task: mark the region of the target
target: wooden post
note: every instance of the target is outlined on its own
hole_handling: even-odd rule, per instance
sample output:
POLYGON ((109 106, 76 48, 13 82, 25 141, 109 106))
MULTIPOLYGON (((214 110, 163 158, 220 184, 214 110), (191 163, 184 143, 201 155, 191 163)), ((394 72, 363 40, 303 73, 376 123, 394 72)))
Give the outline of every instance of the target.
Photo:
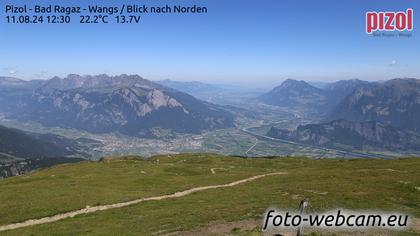
MULTIPOLYGON (((305 210, 309 203, 307 199, 303 199, 300 204, 299 208, 300 216, 302 217, 305 211, 305 210)), ((301 224, 298 229, 297 234, 297 236, 303 236, 304 228, 302 224, 301 224)))

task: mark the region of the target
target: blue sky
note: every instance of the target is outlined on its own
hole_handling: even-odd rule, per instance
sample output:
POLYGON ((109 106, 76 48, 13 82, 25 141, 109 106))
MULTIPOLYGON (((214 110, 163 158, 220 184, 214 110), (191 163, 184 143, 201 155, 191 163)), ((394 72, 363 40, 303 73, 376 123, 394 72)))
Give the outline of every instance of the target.
MULTIPOLYGON (((152 80, 167 79, 256 85, 275 84, 287 78, 291 78, 316 81, 330 81, 342 79, 357 78, 368 80, 381 80, 399 77, 420 77, 420 42, 417 30, 420 1, 397 1, 393 0, 371 1, 362 0, 334 1, 282 1, 278 0, 242 1, 236 0, 224 1, 220 0, 206 1, 133 1, 129 0, 117 1, 66 1, 83 7, 95 3, 108 6, 135 3, 146 3, 150 6, 179 4, 187 6, 195 4, 208 7, 208 14, 194 15, 173 14, 169 15, 143 15, 140 24, 129 24, 85 25, 74 23, 67 25, 27 25, 5 24, 5 4, 19 5, 26 1, 17 1, 6 0, 1 2, 0 41, 0 75, 14 76, 25 79, 45 79, 56 75, 63 76, 70 73, 87 74, 107 73, 112 74, 137 74, 152 80), (411 38, 373 38, 365 33, 365 11, 404 11, 409 7, 414 9, 414 30, 411 38)), ((55 4, 59 1, 35 1, 30 4, 55 4)), ((74 16, 73 21, 79 20, 74 16)))

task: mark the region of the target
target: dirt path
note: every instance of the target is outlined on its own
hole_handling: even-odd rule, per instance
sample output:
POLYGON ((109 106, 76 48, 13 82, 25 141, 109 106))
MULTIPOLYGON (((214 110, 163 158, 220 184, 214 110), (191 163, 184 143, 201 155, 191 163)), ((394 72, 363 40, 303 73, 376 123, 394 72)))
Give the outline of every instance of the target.
POLYGON ((216 170, 225 170, 225 171, 228 169, 224 168, 211 168, 211 172, 212 174, 216 174, 216 170))
POLYGON ((86 206, 88 207, 78 210, 47 217, 36 219, 31 219, 23 222, 1 226, 0 227, 0 232, 3 231, 21 228, 36 225, 50 223, 65 219, 74 217, 78 215, 85 214, 117 208, 123 207, 140 203, 145 201, 158 200, 168 199, 173 198, 177 198, 191 194, 197 192, 211 189, 232 187, 240 184, 252 181, 268 176, 279 175, 283 175, 288 173, 286 172, 274 172, 276 173, 271 173, 259 175, 240 180, 226 184, 198 187, 166 195, 152 197, 142 198, 126 202, 117 203, 106 205, 96 206, 92 207, 86 206))

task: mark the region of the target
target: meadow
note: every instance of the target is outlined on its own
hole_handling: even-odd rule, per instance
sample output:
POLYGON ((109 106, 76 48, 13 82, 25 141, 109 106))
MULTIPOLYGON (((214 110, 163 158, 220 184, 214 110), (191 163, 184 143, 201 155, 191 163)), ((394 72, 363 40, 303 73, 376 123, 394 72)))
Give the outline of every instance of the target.
MULTIPOLYGON (((230 157, 213 154, 180 154, 155 156, 149 159, 132 156, 121 158, 106 158, 96 162, 87 161, 75 164, 65 164, 0 181, 0 226, 53 215, 87 207, 128 201, 140 198, 170 194, 196 187, 223 184, 266 173, 286 172, 286 174, 269 176, 227 188, 210 189, 177 198, 149 201, 125 207, 81 215, 56 222, 0 232, 1 235, 173 235, 199 232, 207 227, 230 224, 232 228, 228 230, 230 235, 260 235, 259 229, 255 222, 262 221, 262 216, 268 207, 274 206, 280 209, 296 210, 303 198, 309 199, 312 212, 320 212, 337 208, 356 210, 393 211, 409 214, 414 218, 420 218, 420 158, 409 158, 389 160, 375 159, 355 159, 347 160, 296 158, 248 158, 230 157), (251 229, 234 223, 254 221, 251 229)), ((420 235, 420 231, 412 230, 403 232, 390 232, 391 235, 420 235)))

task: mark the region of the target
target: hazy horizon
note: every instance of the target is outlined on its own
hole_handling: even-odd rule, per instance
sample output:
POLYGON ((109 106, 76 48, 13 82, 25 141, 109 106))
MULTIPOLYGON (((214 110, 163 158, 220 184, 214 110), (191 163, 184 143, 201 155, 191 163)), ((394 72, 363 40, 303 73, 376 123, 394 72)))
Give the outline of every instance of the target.
MULTIPOLYGON (((401 77, 389 78, 374 80, 368 80, 360 78, 346 78, 335 80, 321 81, 323 80, 309 80, 294 78, 280 78, 276 80, 270 81, 259 82, 257 81, 244 84, 239 81, 223 82, 218 82, 215 80, 201 80, 203 81, 195 80, 177 80, 169 78, 163 79, 156 79, 146 78, 139 74, 126 74, 129 75, 138 75, 144 79, 146 79, 155 82, 167 80, 178 82, 198 82, 211 85, 219 85, 223 86, 223 85, 227 86, 232 85, 239 86, 245 88, 251 87, 259 89, 269 89, 279 85, 287 79, 291 79, 300 81, 302 80, 306 82, 315 84, 318 83, 331 83, 343 80, 351 80, 355 79, 372 82, 376 82, 387 81, 387 80, 403 78, 403 79, 410 78, 419 79, 414 77, 401 77), (254 86, 257 84, 258 82, 258 86, 254 86)), ((27 79, 18 77, 14 74, 10 75, 4 75, 0 74, 0 77, 10 77, 20 79, 27 81, 34 80, 48 80, 54 78, 54 77, 65 78, 69 75, 78 73, 70 73, 63 76, 54 75, 54 76, 46 78, 34 79, 27 79)), ((77 74, 83 76, 93 76, 100 75, 105 73, 99 74, 77 74)), ((119 76, 127 73, 117 74, 108 73, 105 75, 112 76, 119 76)))

